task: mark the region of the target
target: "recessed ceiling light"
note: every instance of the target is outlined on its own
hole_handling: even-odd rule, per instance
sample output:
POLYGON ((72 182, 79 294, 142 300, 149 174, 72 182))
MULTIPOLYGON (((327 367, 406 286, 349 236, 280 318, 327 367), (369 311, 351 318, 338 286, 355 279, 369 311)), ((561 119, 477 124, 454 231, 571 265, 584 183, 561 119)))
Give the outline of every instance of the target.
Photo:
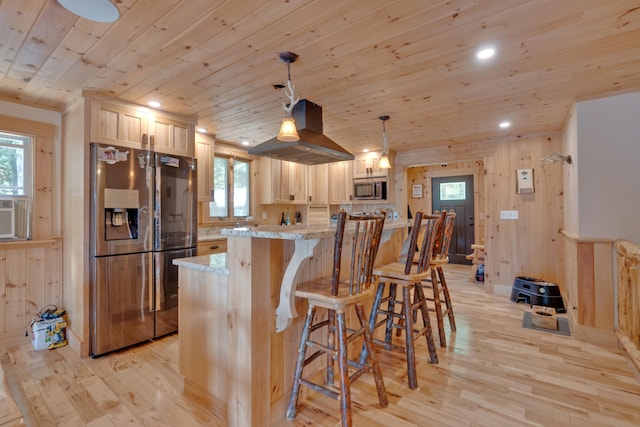
POLYGON ((148 104, 150 107, 155 108, 159 108, 161 105, 161 103, 157 101, 149 101, 148 104))
POLYGON ((479 59, 487 59, 492 57, 495 53, 495 49, 491 48, 483 48, 477 52, 476 57, 479 59))
POLYGON ((504 121, 499 124, 500 129, 501 128, 507 128, 511 126, 511 123, 508 121, 504 121))
POLYGON ((199 127, 195 129, 197 130, 196 131, 200 133, 206 133, 208 129, 205 127, 199 127))
POLYGON ((249 141, 242 141, 241 145, 242 144, 244 146, 248 146, 250 145, 249 141))
POLYGON ((369 149, 368 148, 364 148, 362 151, 365 153, 369 152, 369 149))

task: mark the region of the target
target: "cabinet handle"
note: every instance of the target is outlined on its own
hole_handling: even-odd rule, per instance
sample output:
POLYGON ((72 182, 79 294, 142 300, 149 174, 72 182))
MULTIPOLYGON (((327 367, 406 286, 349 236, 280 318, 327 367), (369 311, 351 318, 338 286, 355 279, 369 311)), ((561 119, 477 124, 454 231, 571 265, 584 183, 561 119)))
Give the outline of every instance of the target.
POLYGON ((209 249, 214 250, 219 249, 219 246, 217 245, 213 245, 212 247, 211 245, 209 249))
POLYGON ((312 197, 310 194, 309 198, 309 202, 312 202, 312 197))

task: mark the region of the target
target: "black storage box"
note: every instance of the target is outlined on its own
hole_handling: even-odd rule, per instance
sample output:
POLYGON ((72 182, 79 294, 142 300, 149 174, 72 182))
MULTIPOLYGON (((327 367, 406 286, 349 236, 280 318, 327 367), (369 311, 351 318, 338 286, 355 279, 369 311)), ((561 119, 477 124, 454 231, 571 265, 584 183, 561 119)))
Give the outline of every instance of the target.
POLYGON ((566 312, 560 291, 558 285, 553 283, 534 278, 519 276, 515 278, 510 299, 513 302, 524 302, 528 304, 555 308, 557 312, 563 313, 566 312))

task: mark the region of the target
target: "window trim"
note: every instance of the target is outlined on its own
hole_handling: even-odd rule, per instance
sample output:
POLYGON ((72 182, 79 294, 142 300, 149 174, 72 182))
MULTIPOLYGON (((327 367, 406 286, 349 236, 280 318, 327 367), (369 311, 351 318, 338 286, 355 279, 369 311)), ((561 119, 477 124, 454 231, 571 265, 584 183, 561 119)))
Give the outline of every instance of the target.
POLYGON ((210 216, 210 205, 213 201, 204 203, 202 211, 204 215, 203 219, 203 223, 214 223, 238 221, 246 221, 251 215, 251 196, 252 188, 251 181, 252 159, 223 153, 219 153, 215 152, 212 161, 212 173, 215 173, 215 158, 226 158, 228 163, 227 174, 227 186, 226 190, 227 204, 227 215, 223 217, 221 216, 210 216), (234 164, 235 160, 247 163, 249 167, 248 176, 248 216, 233 216, 234 209, 233 198, 232 196, 234 181, 234 164))
POLYGON ((0 242, 0 247, 22 247, 29 242, 36 244, 40 242, 50 243, 60 235, 60 206, 56 204, 60 195, 58 187, 60 183, 57 179, 60 166, 55 163, 56 151, 60 149, 59 145, 59 126, 51 123, 0 114, 0 129, 5 132, 27 135, 33 137, 31 200, 31 207, 32 213, 29 226, 31 231, 31 240, 7 241, 0 242))
MULTIPOLYGON (((8 139, 12 137, 23 141, 22 149, 23 151, 23 183, 22 188, 23 194, 11 195, 0 194, 0 198, 23 199, 27 198, 32 199, 34 192, 33 188, 34 172, 34 162, 33 160, 34 154, 35 136, 24 133, 11 132, 0 129, 0 139, 4 138, 8 139)), ((12 144, 5 144, 0 141, 0 146, 5 147, 12 147, 12 144)))

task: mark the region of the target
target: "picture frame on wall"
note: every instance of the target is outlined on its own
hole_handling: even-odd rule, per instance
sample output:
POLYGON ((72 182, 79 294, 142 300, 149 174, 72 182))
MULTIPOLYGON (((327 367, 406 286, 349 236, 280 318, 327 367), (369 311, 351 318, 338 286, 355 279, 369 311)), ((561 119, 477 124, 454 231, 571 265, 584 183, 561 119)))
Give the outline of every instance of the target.
POLYGON ((415 184, 413 185, 412 186, 412 198, 422 198, 423 196, 422 185, 420 184, 415 184))

